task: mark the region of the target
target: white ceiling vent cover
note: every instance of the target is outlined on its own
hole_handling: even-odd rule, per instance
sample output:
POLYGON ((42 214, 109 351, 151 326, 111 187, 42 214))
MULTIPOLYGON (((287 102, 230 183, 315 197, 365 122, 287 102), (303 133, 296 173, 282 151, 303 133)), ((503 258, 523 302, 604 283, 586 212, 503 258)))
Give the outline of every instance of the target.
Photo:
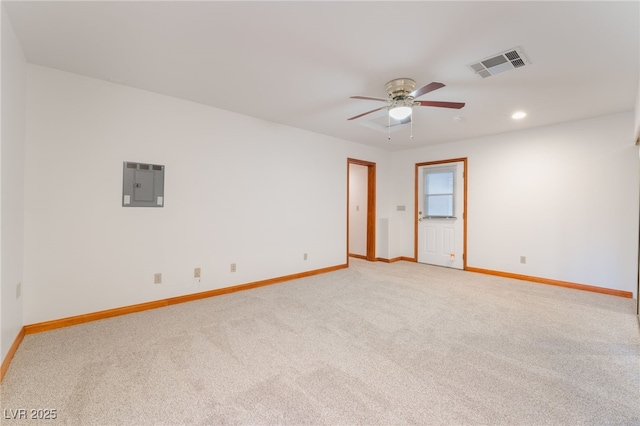
POLYGON ((521 47, 516 47, 468 66, 473 72, 482 78, 486 78, 497 74, 517 68, 523 67, 530 64, 521 47))

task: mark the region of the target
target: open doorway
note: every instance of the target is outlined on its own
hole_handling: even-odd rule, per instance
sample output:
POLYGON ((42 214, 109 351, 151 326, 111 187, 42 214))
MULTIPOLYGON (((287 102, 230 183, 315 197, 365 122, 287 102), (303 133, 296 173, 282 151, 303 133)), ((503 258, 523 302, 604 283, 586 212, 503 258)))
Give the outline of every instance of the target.
POLYGON ((376 170, 376 164, 371 162, 348 158, 347 221, 347 255, 372 261, 376 260, 375 234, 376 208, 375 192, 376 170))

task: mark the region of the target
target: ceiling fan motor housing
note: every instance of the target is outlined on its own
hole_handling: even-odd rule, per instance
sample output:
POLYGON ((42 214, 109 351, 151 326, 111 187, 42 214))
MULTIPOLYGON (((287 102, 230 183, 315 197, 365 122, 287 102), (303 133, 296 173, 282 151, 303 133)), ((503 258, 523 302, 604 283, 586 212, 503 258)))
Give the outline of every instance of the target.
POLYGON ((400 78, 389 81, 385 86, 385 89, 391 99, 398 100, 402 100, 408 97, 415 89, 416 83, 413 79, 405 78, 400 78))

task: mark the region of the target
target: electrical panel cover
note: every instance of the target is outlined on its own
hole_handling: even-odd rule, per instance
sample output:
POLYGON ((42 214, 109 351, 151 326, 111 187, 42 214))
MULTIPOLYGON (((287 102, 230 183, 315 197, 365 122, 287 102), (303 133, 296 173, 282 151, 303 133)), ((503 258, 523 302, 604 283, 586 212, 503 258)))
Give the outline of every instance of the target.
POLYGON ((164 178, 165 166, 161 165, 150 164, 134 162, 123 162, 123 186, 122 207, 164 207, 164 178))

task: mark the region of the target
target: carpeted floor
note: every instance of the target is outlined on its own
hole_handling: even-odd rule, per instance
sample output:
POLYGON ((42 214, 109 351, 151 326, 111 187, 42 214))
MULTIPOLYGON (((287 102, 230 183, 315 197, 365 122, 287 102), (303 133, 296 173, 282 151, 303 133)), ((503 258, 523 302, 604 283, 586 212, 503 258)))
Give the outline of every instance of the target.
POLYGON ((26 336, 1 385, 2 424, 153 425, 283 424, 424 425, 546 424, 640 425, 640 333, 633 300, 406 262, 383 264, 351 259, 349 269, 237 293, 26 336), (18 410, 56 410, 57 420, 8 420, 18 410))

